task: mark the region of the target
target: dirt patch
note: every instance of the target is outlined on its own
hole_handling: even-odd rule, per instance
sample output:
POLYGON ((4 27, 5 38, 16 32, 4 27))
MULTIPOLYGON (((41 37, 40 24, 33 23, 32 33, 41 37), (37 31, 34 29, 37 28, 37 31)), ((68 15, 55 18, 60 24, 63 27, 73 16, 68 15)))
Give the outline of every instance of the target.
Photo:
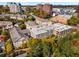
POLYGON ((72 45, 79 46, 79 40, 74 40, 70 43, 72 43, 72 45))

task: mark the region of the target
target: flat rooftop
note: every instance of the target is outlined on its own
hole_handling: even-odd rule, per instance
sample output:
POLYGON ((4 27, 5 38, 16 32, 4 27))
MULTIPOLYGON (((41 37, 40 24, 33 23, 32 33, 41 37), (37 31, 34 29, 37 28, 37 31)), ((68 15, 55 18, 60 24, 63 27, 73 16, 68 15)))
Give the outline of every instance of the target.
POLYGON ((52 26, 54 30, 62 31, 73 28, 70 26, 58 23, 54 24, 52 26))
POLYGON ((36 24, 36 23, 32 21, 29 21, 25 23, 28 24, 30 26, 35 26, 36 24))
POLYGON ((12 22, 8 21, 0 21, 0 26, 12 25, 12 22))
POLYGON ((70 26, 58 23, 57 23, 47 26, 40 25, 31 29, 31 32, 37 35, 38 34, 45 33, 52 30, 56 30, 60 32, 68 29, 69 29, 73 28, 70 26))

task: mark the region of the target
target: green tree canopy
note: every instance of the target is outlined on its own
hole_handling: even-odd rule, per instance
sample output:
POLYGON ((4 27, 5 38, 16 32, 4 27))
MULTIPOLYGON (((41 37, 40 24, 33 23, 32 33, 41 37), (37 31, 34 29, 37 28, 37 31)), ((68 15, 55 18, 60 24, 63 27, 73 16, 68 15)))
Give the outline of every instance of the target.
POLYGON ((71 25, 77 25, 79 22, 79 17, 75 16, 73 16, 69 19, 68 20, 68 24, 71 25))
POLYGON ((26 25, 24 24, 20 24, 19 26, 22 30, 25 29, 26 29, 26 25))
POLYGON ((12 43, 10 39, 8 39, 5 44, 6 49, 6 53, 9 54, 13 52, 13 47, 12 43))

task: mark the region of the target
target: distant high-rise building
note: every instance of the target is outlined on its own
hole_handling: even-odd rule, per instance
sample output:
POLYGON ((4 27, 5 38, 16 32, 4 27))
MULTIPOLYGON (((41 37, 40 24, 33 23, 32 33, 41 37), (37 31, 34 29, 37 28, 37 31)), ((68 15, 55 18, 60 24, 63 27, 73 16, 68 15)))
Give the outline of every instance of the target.
POLYGON ((21 5, 20 3, 10 2, 12 3, 8 3, 9 9, 10 7, 10 12, 14 13, 21 12, 22 12, 21 5))
POLYGON ((79 3, 76 8, 77 15, 79 16, 79 3))
POLYGON ((46 13, 52 14, 52 5, 48 4, 44 4, 43 7, 43 11, 48 12, 46 13))
POLYGON ((48 14, 52 14, 52 5, 50 4, 39 4, 36 6, 36 10, 37 9, 47 12, 48 14))

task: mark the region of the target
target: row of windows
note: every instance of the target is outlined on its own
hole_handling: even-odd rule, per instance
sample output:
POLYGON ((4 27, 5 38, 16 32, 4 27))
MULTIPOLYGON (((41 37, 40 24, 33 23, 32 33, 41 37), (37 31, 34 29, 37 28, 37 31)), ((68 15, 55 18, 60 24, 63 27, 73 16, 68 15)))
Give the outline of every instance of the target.
POLYGON ((65 33, 69 32, 73 30, 70 29, 60 32, 55 33, 60 35, 64 34, 67 34, 65 33))

